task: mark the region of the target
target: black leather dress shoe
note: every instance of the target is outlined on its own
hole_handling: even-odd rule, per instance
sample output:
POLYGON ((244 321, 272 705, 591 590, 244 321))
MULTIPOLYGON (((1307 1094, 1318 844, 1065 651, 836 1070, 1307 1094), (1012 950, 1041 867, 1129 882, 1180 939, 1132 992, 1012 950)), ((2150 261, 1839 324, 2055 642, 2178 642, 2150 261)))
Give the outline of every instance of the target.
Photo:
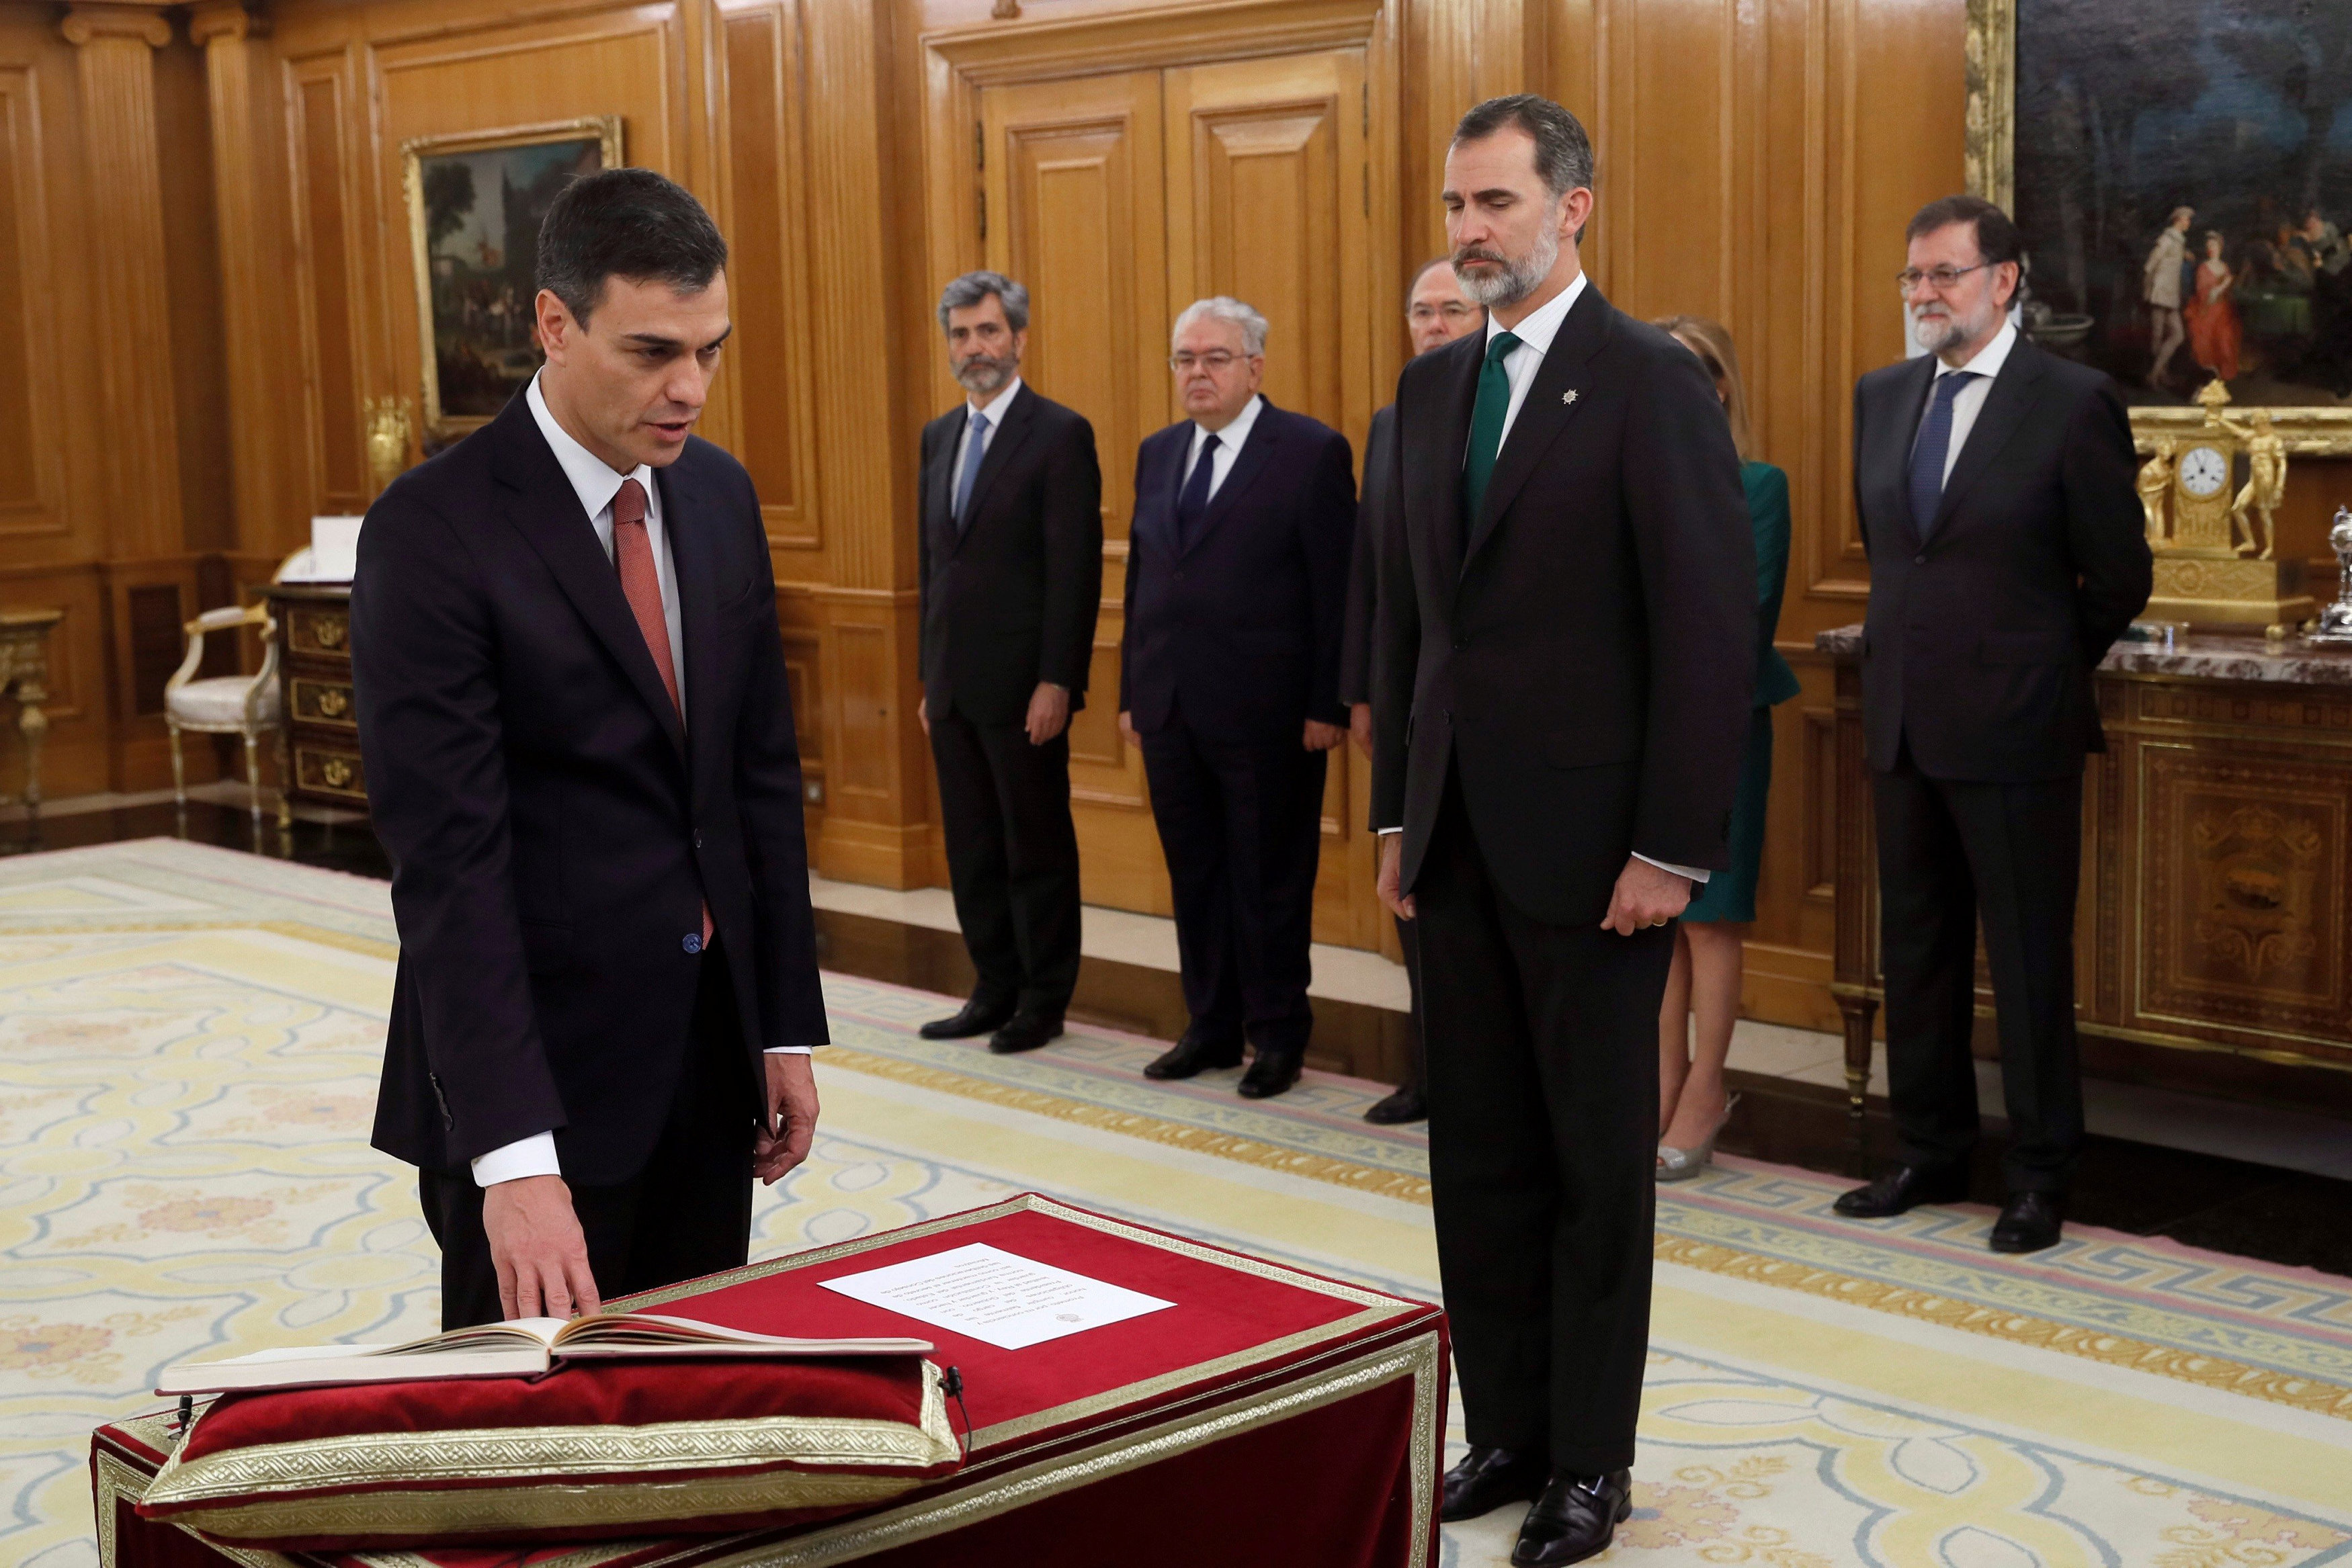
POLYGON ((1261 1048, 1255 1053, 1238 1086, 1238 1092, 1243 1098, 1262 1099, 1280 1095, 1297 1083, 1301 1073, 1303 1052, 1298 1051, 1271 1051, 1261 1048))
POLYGON ((1006 1023, 1014 1015, 1015 1004, 1011 1000, 986 1000, 975 994, 955 1016, 921 1024, 919 1033, 922 1038, 931 1040, 962 1039, 991 1033, 1006 1023))
POLYGON ((1364 1121, 1376 1125, 1396 1125, 1427 1120, 1428 1113, 1425 1093, 1419 1085, 1404 1085, 1369 1107, 1364 1113, 1364 1121))
POLYGON ((1156 1080, 1189 1079, 1206 1070, 1241 1065, 1244 1045, 1238 1039, 1219 1042, 1197 1028, 1189 1029, 1176 1045, 1145 1066, 1145 1076, 1156 1080))
POLYGON ((989 1050, 994 1054, 1013 1054, 1034 1050, 1060 1036, 1065 1031, 1062 1015, 1028 1012, 1018 1012, 993 1033, 989 1042, 989 1050))
POLYGON ((1969 1185, 1966 1169, 1899 1166, 1881 1176, 1866 1186, 1847 1192, 1834 1201, 1834 1212, 1848 1218, 1876 1218, 1900 1215, 1921 1204, 1958 1202, 1966 1197, 1969 1185))
POLYGON ((1443 1478, 1440 1518, 1450 1523, 1479 1517, 1506 1503, 1534 1499, 1542 1491, 1549 1469, 1542 1454, 1520 1452, 1497 1448, 1474 1446, 1443 1478))
POLYGON ((2030 1253, 2053 1246, 2061 1239, 2066 1199, 2060 1194, 2029 1190, 2011 1195, 1991 1231, 1990 1240, 1990 1251, 2010 1254, 2030 1253))
POLYGON ((1614 1527, 1631 1514, 1630 1471, 1622 1469, 1596 1477, 1580 1477, 1566 1471, 1555 1471, 1523 1521, 1510 1560, 1515 1568, 1552 1568, 1583 1562, 1606 1549, 1612 1542, 1614 1527))

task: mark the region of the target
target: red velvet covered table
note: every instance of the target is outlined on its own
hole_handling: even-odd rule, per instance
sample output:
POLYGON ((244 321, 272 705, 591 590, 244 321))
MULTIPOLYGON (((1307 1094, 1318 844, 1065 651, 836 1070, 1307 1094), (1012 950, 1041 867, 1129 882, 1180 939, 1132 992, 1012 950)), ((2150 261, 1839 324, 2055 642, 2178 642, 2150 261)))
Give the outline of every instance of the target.
POLYGON ((961 1369, 971 1425, 969 1462, 958 1474, 851 1516, 786 1530, 601 1544, 386 1552, 282 1552, 212 1544, 176 1526, 142 1521, 133 1508, 173 1443, 171 1416, 141 1416, 99 1429, 91 1455, 100 1562, 110 1568, 743 1568, 859 1562, 898 1568, 951 1562, 962 1568, 1309 1564, 1321 1568, 1428 1568, 1437 1558, 1435 1508, 1449 1355, 1444 1315, 1434 1305, 1387 1295, 1026 1195, 1002 1204, 769 1261, 620 1302, 759 1331, 803 1335, 923 1334, 938 1343, 932 1361, 961 1369), (820 1287, 823 1281, 978 1242, 1171 1301, 1175 1307, 1012 1352, 923 1324, 820 1287))

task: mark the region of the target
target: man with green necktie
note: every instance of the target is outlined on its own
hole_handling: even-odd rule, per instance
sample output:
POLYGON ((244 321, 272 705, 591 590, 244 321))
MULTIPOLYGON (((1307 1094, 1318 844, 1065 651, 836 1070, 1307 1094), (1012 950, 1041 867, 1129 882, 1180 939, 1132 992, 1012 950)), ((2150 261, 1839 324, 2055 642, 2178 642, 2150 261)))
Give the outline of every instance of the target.
POLYGON ((1647 1344, 1657 1102, 1655 1029, 1678 916, 1697 883, 1728 862, 1728 826, 1748 721, 1754 641, 1753 541, 1728 422, 1699 361, 1666 334, 1615 311, 1580 271, 1578 243, 1593 209, 1591 147, 1580 124, 1557 103, 1526 94, 1481 103, 1460 121, 1444 164, 1448 237, 1465 293, 1488 308, 1487 329, 1409 362, 1399 382, 1391 486, 1400 502, 1382 532, 1371 686, 1375 757, 1371 826, 1383 836, 1379 887, 1391 912, 1421 927, 1432 1172, 1439 1256, 1472 1448, 1445 1479, 1442 1515, 1457 1521, 1533 1498, 1511 1561, 1526 1566, 1579 1563, 1603 1551, 1630 1509, 1629 1475, 1647 1344))

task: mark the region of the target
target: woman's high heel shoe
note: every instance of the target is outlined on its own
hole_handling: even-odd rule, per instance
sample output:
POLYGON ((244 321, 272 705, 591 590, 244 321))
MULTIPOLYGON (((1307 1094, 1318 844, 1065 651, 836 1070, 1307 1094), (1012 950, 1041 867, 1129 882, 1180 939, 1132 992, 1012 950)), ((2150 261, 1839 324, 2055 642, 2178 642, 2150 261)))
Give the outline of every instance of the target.
POLYGON ((1684 1151, 1661 1144, 1658 1147, 1654 1178, 1661 1184, 1687 1181, 1696 1176, 1711 1163, 1717 1141, 1738 1103, 1739 1097, 1736 1092, 1727 1099, 1724 1116, 1706 1140, 1695 1149, 1684 1151))

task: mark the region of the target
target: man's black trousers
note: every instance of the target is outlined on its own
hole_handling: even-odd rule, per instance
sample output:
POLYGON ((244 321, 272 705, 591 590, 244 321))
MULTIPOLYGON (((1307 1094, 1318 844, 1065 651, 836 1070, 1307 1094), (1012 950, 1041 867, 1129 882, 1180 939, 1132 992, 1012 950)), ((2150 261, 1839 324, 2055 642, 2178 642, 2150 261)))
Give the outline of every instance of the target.
MULTIPOLYGON (((741 1266, 747 1260, 752 1202, 751 1155, 764 1089, 748 1060, 725 957, 716 945, 705 950, 686 1058, 664 1129, 644 1168, 630 1180, 605 1186, 570 1185, 572 1205, 583 1229, 593 1275, 603 1301, 741 1266)), ((442 1252, 443 1327, 448 1329, 499 1321, 506 1317, 483 1221, 483 1193, 466 1166, 449 1172, 420 1171, 420 1195, 426 1221, 442 1252)))
POLYGON ((1307 996, 1314 893, 1319 858, 1326 754, 1305 749, 1298 735, 1260 743, 1233 743, 1204 738, 1178 716, 1161 729, 1140 736, 1151 804, 1171 883, 1183 992, 1194 1026, 1219 1042, 1246 1040, 1262 1051, 1304 1051, 1313 1024, 1307 996))
POLYGON ((1516 910, 1496 884, 1452 780, 1414 886, 1423 981, 1430 1153, 1438 1252, 1471 1444, 1549 1454, 1552 1465, 1590 1475, 1631 1465, 1648 1344, 1658 1103, 1656 1027, 1675 936, 1672 924, 1622 936, 1600 927, 1548 925, 1516 910))
POLYGON ((1933 779, 1916 771, 1905 747, 1894 771, 1874 775, 1890 1099, 1904 1162, 1936 1168, 1966 1164, 1979 1132, 1978 1085, 1970 1045, 1974 1011, 1974 963, 1979 918, 1995 995, 2004 1093, 2011 1134, 2003 1171, 2011 1192, 2069 1190, 2084 1134, 2074 994, 2074 929, 2079 877, 2082 781, 2079 775, 2021 784, 1933 779))
POLYGON ((1032 745, 1023 724, 981 725, 952 710, 931 716, 929 726, 957 919, 978 977, 975 994, 993 1003, 1012 998, 1023 1011, 1062 1017, 1076 982, 1080 960, 1080 883, 1077 845, 1070 809, 1067 730, 1043 746, 1032 745))

